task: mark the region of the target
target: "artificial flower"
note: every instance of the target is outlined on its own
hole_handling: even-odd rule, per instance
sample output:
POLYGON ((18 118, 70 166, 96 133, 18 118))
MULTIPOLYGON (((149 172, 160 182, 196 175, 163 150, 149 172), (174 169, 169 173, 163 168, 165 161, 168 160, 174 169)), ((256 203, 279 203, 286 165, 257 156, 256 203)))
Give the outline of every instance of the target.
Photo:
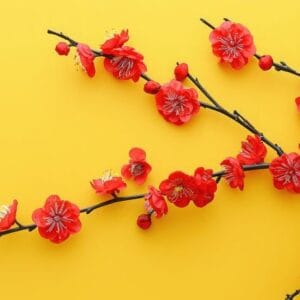
POLYGON ((154 213, 157 218, 159 218, 167 214, 168 210, 168 207, 166 202, 161 192, 152 186, 150 186, 148 192, 145 197, 145 205, 146 209, 149 214, 154 213))
POLYGON ((122 30, 120 34, 114 34, 113 37, 104 42, 100 47, 103 53, 108 55, 112 54, 112 52, 110 52, 116 48, 119 48, 123 46, 129 39, 128 30, 122 30))
POLYGON ((55 195, 52 195, 47 198, 44 207, 35 210, 32 215, 33 222, 37 225, 40 235, 45 238, 55 243, 60 243, 64 241, 72 234, 79 232, 81 228, 81 223, 79 219, 80 209, 74 204, 70 202, 65 200, 61 200, 59 196, 55 195))
POLYGON ((159 188, 162 194, 165 195, 170 202, 179 207, 184 207, 188 205, 190 201, 194 201, 197 197, 198 193, 198 189, 194 178, 180 171, 175 171, 169 175, 168 179, 161 182, 159 188))
POLYGON ((260 137, 256 135, 252 136, 247 136, 247 141, 243 141, 242 144, 242 149, 240 153, 237 157, 238 161, 243 165, 248 165, 260 163, 264 162, 267 153, 267 149, 265 145, 262 141, 260 137))
POLYGON ((95 56, 93 52, 89 46, 84 44, 78 44, 77 47, 77 52, 79 59, 79 61, 78 61, 82 68, 87 74, 90 77, 94 77, 96 71, 95 69, 94 60, 95 56))
POLYGON ((138 184, 143 184, 147 178, 148 175, 152 169, 151 165, 147 162, 146 161, 146 154, 144 150, 136 147, 137 148, 132 148, 129 152, 130 159, 128 164, 124 165, 121 170, 121 175, 127 179, 131 179, 132 177, 134 181, 138 184))
POLYGON ((213 171, 210 169, 205 169, 202 167, 200 167, 195 170, 194 177, 197 188, 197 197, 193 200, 195 205, 199 207, 202 207, 206 205, 214 199, 214 195, 217 189, 217 185, 216 181, 212 178, 213 171))
POLYGON ((181 82, 176 80, 172 80, 172 81, 162 86, 160 90, 156 95, 156 102, 157 108, 160 114, 169 122, 179 125, 183 124, 189 121, 199 110, 200 105, 198 101, 198 96, 196 90, 192 88, 184 88, 181 82))
POLYGON ((225 22, 211 32, 209 38, 212 45, 213 53, 220 58, 221 62, 227 62, 235 69, 239 69, 248 63, 248 59, 255 55, 256 49, 254 44, 252 35, 247 28, 240 24, 229 21, 225 21, 225 22))
POLYGON ((290 153, 288 154, 284 154, 279 157, 275 158, 271 163, 269 168, 273 176, 273 180, 274 186, 278 189, 285 189, 292 192, 300 193, 300 155, 296 153, 290 153))
POLYGON ((125 46, 113 49, 110 52, 111 57, 106 57, 104 60, 104 66, 107 71, 113 74, 117 79, 126 80, 131 79, 136 82, 140 78, 141 74, 147 71, 147 68, 143 61, 144 57, 133 48, 125 46))
POLYGON ((114 176, 112 175, 111 171, 106 171, 102 177, 101 178, 92 180, 91 185, 95 190, 98 194, 102 195, 107 194, 111 194, 118 193, 119 191, 127 186, 125 182, 123 181, 122 177, 114 176))
POLYGON ((244 184, 244 177, 245 177, 243 169, 237 159, 232 157, 227 158, 221 162, 221 166, 223 166, 225 170, 225 174, 224 177, 232 188, 237 188, 237 187, 241 190, 243 190, 244 184))
POLYGON ((13 200, 12 204, 8 205, 2 205, 0 208, 0 232, 8 229, 15 223, 16 219, 17 206, 18 204, 17 200, 13 200))

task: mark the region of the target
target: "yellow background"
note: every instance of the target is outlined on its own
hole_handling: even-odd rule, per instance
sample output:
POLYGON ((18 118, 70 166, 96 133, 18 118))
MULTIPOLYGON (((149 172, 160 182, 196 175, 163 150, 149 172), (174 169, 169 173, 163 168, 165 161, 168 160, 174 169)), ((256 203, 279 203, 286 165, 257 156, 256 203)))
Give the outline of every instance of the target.
MULTIPOLYGON (((241 111, 272 140, 282 145, 286 151, 298 151, 300 121, 294 103, 294 97, 300 94, 300 80, 288 74, 260 71, 255 60, 240 72, 219 65, 212 54, 208 40, 209 29, 198 22, 201 16, 218 25, 224 16, 241 22, 249 27, 254 35, 259 54, 272 54, 276 60, 283 59, 300 70, 299 1, 242 1, 232 0, 114 1, 78 0, 24 1, 16 0, 2 2, 0 16, 1 56, 0 163, 1 203, 6 203, 15 198, 19 200, 19 220, 24 223, 31 223, 31 212, 42 205, 48 195, 55 193, 82 206, 92 205, 100 200, 89 187, 89 181, 109 168, 119 173, 120 166, 128 160, 128 150, 133 146, 143 146, 153 167, 148 183, 158 185, 171 171, 180 170, 191 173, 198 166, 211 167, 218 171, 220 161, 227 156, 236 154, 247 132, 228 119, 204 109, 188 125, 176 127, 164 121, 157 112, 152 97, 143 93, 143 81, 136 83, 118 81, 104 71, 101 58, 96 62, 97 74, 93 80, 74 68, 73 53, 67 57, 59 57, 53 50, 59 39, 45 34, 48 28, 61 31, 81 41, 96 47, 104 41, 106 30, 128 28, 131 36, 129 43, 144 54, 150 76, 163 83, 171 79, 175 61, 188 61, 191 70, 224 106, 241 111)), ((1 266, 0 271, 1 297, 13 299, 164 299, 250 300, 265 299, 279 300, 300 286, 299 239, 300 225, 299 221, 300 201, 299 196, 274 189, 268 170, 247 173, 244 193, 230 189, 223 181, 220 185, 215 201, 204 209, 197 209, 192 205, 184 209, 170 208, 169 214, 161 220, 155 220, 151 230, 144 232, 135 226, 136 217, 143 211, 143 202, 139 200, 107 207, 88 216, 81 215, 83 226, 81 232, 59 246, 39 237, 37 232, 23 232, 0 239, 1 266)), ((144 192, 148 184, 138 188, 132 183, 122 195, 144 192)), ((273 151, 269 151, 268 161, 276 156, 273 151)))

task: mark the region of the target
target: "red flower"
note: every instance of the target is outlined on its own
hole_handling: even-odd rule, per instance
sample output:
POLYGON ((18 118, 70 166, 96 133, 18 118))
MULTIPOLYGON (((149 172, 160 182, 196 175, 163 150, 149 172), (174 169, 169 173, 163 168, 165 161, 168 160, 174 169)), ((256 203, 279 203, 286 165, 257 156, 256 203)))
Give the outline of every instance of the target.
POLYGON ((62 200, 56 195, 50 195, 47 199, 43 208, 36 209, 32 215, 33 222, 37 225, 40 235, 45 238, 55 243, 60 243, 67 239, 69 235, 78 232, 81 228, 81 223, 79 219, 80 211, 78 207, 68 201, 62 200))
POLYGON ((113 49, 122 47, 129 39, 128 32, 128 30, 122 30, 120 34, 114 34, 114 36, 106 41, 101 45, 102 52, 109 55, 113 53, 111 52, 113 49))
POLYGON ((188 205, 191 200, 194 201, 197 197, 198 190, 197 186, 193 177, 186 174, 180 171, 175 171, 169 175, 168 179, 161 182, 159 188, 163 195, 165 195, 170 202, 179 207, 184 207, 188 205))
POLYGON ((273 176, 273 182, 275 187, 279 189, 285 189, 292 192, 300 193, 300 155, 296 153, 290 153, 288 154, 283 154, 282 156, 278 157, 272 161, 269 168, 273 176))
POLYGON ((206 170, 202 167, 195 169, 195 172, 194 177, 198 190, 197 197, 193 200, 195 205, 199 207, 202 207, 206 205, 213 200, 214 196, 214 192, 215 193, 217 189, 217 185, 216 181, 212 178, 213 171, 209 169, 206 170))
POLYGON ((247 141, 243 141, 242 144, 242 149, 240 154, 238 154, 237 158, 241 165, 248 165, 265 162, 264 161, 265 157, 267 153, 267 149, 266 147, 259 136, 255 135, 253 136, 249 136, 247 137, 247 141))
POLYGON ((249 59, 255 54, 256 50, 253 40, 253 38, 251 34, 247 28, 240 24, 227 21, 217 28, 212 31, 209 38, 212 45, 213 53, 221 59, 221 62, 229 62, 234 69, 239 69, 246 65, 249 59))
POLYGON ((7 206, 8 205, 4 205, 0 207, 0 232, 8 229, 15 223, 16 219, 16 215, 17 207, 18 203, 17 200, 14 200, 11 205, 7 206))
POLYGON ((188 65, 185 63, 180 63, 182 64, 178 64, 175 68, 174 73, 176 80, 181 81, 183 81, 188 75, 188 65))
POLYGON ((144 150, 139 148, 133 148, 129 151, 130 161, 129 159, 129 164, 124 165, 121 170, 121 175, 127 179, 133 178, 134 181, 138 184, 143 184, 147 178, 148 175, 152 168, 146 161, 146 154, 144 150))
POLYGON ((245 178, 244 172, 238 160, 234 158, 230 157, 228 157, 228 158, 222 161, 221 166, 223 166, 225 170, 225 178, 228 182, 231 188, 236 188, 238 187, 241 190, 243 190, 244 184, 244 176, 245 178))
POLYGON ((78 44, 77 47, 77 52, 79 57, 79 61, 82 68, 88 75, 90 77, 94 77, 96 71, 95 70, 94 60, 95 56, 93 52, 89 46, 84 44, 78 44))
POLYGON ((95 190, 95 191, 101 195, 106 194, 111 194, 118 193, 119 191, 127 186, 125 182, 123 181, 122 177, 113 176, 111 172, 107 171, 108 172, 105 172, 103 176, 99 179, 92 180, 91 185, 95 190))
POLYGON ((157 218, 163 217, 162 216, 167 214, 168 210, 168 207, 166 202, 160 191, 155 188, 151 186, 150 185, 148 194, 146 194, 145 199, 145 206, 148 213, 150 215, 153 211, 157 218))
POLYGON ((195 115, 199 110, 200 105, 197 99, 198 97, 197 92, 192 88, 184 88, 181 82, 174 80, 162 86, 160 90, 156 95, 156 103, 159 113, 169 122, 179 125, 183 124, 189 121, 193 115, 195 115))
POLYGON ((109 52, 113 57, 104 59, 104 66, 107 71, 111 73, 118 79, 126 80, 131 79, 134 81, 138 81, 142 73, 146 72, 147 68, 143 61, 144 57, 140 54, 136 52, 134 48, 124 46, 122 47, 113 49, 109 52))

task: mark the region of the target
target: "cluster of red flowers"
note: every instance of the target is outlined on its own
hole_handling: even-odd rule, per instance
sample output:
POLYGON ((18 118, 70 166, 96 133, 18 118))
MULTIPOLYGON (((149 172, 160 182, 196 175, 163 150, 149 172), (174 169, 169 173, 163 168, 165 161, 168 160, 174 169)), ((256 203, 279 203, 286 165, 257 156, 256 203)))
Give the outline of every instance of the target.
MULTIPOLYGON (((94 77, 96 71, 94 63, 95 56, 105 56, 104 62, 104 66, 107 71, 113 74, 114 77, 124 80, 132 79, 133 81, 137 81, 140 77, 142 73, 146 72, 147 68, 143 61, 144 57, 133 48, 123 45, 129 40, 128 31, 124 29, 120 34, 116 34, 100 46, 102 53, 93 51, 88 45, 80 43, 76 45, 78 57, 78 63, 87 74, 90 77, 94 77)), ((61 42, 56 45, 55 51, 60 55, 68 55, 70 50, 70 45, 64 42, 61 42)))

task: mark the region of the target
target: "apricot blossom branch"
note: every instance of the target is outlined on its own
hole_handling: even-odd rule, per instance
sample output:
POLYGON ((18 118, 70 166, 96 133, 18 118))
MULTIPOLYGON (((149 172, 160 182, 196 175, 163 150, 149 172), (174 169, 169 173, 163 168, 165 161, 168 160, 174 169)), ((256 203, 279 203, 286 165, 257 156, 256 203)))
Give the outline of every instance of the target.
MULTIPOLYGON (((79 213, 84 213, 89 214, 93 212, 93 211, 105 206, 111 205, 117 203, 132 200, 136 200, 144 198, 147 196, 147 192, 143 194, 139 194, 127 196, 118 196, 114 194, 112 198, 108 200, 97 203, 97 204, 80 209, 79 213)), ((27 231, 31 232, 37 228, 36 224, 23 225, 18 221, 15 218, 15 223, 17 226, 13 228, 7 229, 9 230, 0 231, 0 237, 10 234, 22 231, 27 231)), ((262 163, 260 164, 248 165, 244 165, 243 168, 244 171, 252 171, 257 170, 266 169, 270 168, 268 163, 262 163)), ((212 174, 212 177, 216 177, 220 178, 226 175, 226 170, 221 170, 223 171, 219 171, 212 174)))
MULTIPOLYGON (((282 61, 278 62, 274 62, 272 56, 268 55, 261 55, 257 53, 255 47, 251 48, 255 51, 248 55, 243 57, 243 54, 236 49, 244 49, 243 45, 238 43, 242 43, 242 39, 240 37, 236 37, 232 39, 224 35, 224 31, 220 36, 218 30, 220 29, 216 27, 203 18, 200 18, 200 21, 211 29, 213 30, 211 38, 213 44, 213 48, 215 55, 220 56, 222 61, 227 61, 231 64, 233 68, 239 69, 240 68, 247 63, 248 59, 253 55, 259 62, 259 65, 262 70, 267 71, 273 67, 276 71, 281 71, 286 72, 292 74, 296 76, 300 76, 300 72, 299 72, 292 68, 286 63, 282 61)), ((231 32, 228 26, 233 24, 243 30, 246 29, 246 33, 250 35, 247 36, 253 38, 245 27, 239 24, 234 23, 229 19, 224 17, 224 21, 229 23, 231 23, 225 26, 223 24, 219 27, 226 31, 231 32)))

